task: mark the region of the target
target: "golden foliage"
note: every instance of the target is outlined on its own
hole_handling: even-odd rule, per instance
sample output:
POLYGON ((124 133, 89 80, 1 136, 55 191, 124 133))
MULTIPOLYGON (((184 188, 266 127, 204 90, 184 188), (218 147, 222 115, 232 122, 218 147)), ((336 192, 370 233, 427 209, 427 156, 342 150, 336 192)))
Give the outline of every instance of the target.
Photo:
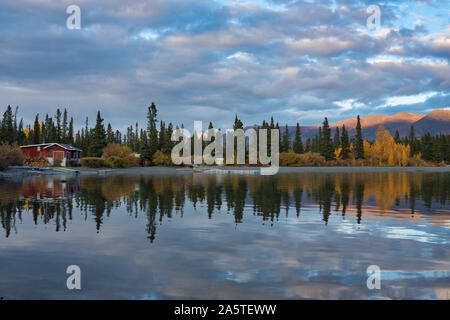
POLYGON ((5 170, 8 166, 13 165, 22 165, 23 163, 24 157, 22 151, 19 147, 14 147, 7 144, 0 144, 0 170, 5 170))
POLYGON ((102 158, 106 159, 113 156, 124 158, 133 152, 131 150, 130 148, 126 146, 122 146, 119 144, 108 144, 107 146, 103 148, 102 154, 102 158))
POLYGON ((152 158, 152 162, 154 165, 161 166, 167 166, 171 164, 171 161, 169 156, 163 153, 159 150, 155 152, 152 158))
POLYGON ((139 156, 135 153, 133 153, 131 149, 127 146, 122 146, 119 144, 109 144, 102 150, 102 158, 108 160, 109 158, 109 162, 112 167, 133 167, 140 166, 141 160, 139 156), (122 159, 120 160, 116 158, 122 159))
POLYGON ((293 152, 289 152, 285 153, 280 153, 279 155, 280 165, 283 166, 323 166, 327 164, 324 157, 317 153, 309 152, 302 154, 297 154, 293 152))
POLYGON ((380 126, 377 133, 377 139, 373 145, 366 141, 365 140, 363 145, 365 156, 368 161, 370 165, 387 166, 408 166, 410 162, 410 146, 408 145, 406 146, 400 143, 395 143, 394 139, 390 134, 388 130, 384 129, 384 127, 380 126))

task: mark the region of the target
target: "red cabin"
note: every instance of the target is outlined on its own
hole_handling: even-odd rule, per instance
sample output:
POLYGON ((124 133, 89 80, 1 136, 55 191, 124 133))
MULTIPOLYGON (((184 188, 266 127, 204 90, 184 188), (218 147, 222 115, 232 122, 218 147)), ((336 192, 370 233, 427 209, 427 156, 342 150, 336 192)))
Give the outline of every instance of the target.
POLYGON ((21 146, 24 156, 30 158, 40 158, 38 157, 46 158, 49 163, 53 164, 55 160, 60 160, 62 166, 66 166, 67 161, 75 161, 79 162, 81 157, 81 150, 70 145, 59 143, 45 143, 43 144, 29 145, 21 146))

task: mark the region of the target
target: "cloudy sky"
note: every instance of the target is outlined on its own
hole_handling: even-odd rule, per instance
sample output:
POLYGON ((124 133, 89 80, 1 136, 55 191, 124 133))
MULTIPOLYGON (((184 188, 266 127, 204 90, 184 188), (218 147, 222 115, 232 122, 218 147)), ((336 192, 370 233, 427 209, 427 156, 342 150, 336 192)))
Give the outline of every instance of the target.
POLYGON ((385 2, 342 0, 302 1, 268 0, 77 0, 1 0, 0 6, 0 98, 2 111, 8 104, 20 107, 20 116, 30 122, 36 113, 54 113, 57 107, 69 109, 77 127, 82 125, 86 116, 93 119, 97 110, 116 127, 123 128, 138 121, 144 126, 147 106, 154 100, 159 110, 159 118, 191 127, 194 120, 212 121, 216 127, 230 127, 236 112, 246 125, 258 123, 272 115, 282 124, 317 125, 325 115, 333 122, 360 114, 394 114, 400 111, 426 113, 433 109, 450 107, 450 17, 449 1, 397 1, 385 2), (66 8, 73 3, 81 7, 81 30, 68 30, 66 8), (378 5, 381 13, 381 24, 379 30, 368 30, 366 22, 370 15, 366 10, 371 4, 378 5))

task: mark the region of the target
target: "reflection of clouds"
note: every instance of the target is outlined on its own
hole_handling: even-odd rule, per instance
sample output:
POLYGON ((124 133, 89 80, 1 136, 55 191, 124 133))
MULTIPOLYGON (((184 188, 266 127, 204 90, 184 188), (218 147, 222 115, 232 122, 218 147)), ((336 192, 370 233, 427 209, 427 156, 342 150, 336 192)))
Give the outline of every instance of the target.
POLYGON ((382 281, 384 280, 388 280, 392 281, 410 279, 420 279, 422 278, 426 280, 433 280, 439 281, 439 278, 450 279, 450 271, 438 271, 440 270, 432 271, 416 271, 412 272, 398 271, 393 271, 381 270, 381 277, 382 281))
POLYGON ((386 227, 385 230, 385 235, 387 238, 398 239, 404 239, 411 240, 428 243, 448 244, 450 239, 443 238, 431 233, 424 231, 407 228, 399 227, 386 227))
MULTIPOLYGON (((207 197, 194 208, 190 198, 186 197, 182 215, 174 212, 170 218, 156 209, 156 238, 151 244, 146 229, 148 222, 147 213, 138 207, 137 212, 125 210, 133 196, 124 179, 103 179, 101 189, 94 179, 82 184, 82 193, 88 187, 95 191, 104 191, 105 186, 118 186, 109 199, 124 200, 102 216, 102 224, 98 234, 93 212, 84 213, 76 206, 66 232, 54 232, 54 216, 44 224, 41 219, 35 226, 32 214, 23 214, 19 232, 0 241, 0 251, 2 258, 0 292, 7 292, 6 297, 73 298, 123 298, 146 299, 183 298, 233 299, 258 298, 292 298, 348 299, 361 298, 445 298, 449 284, 450 260, 449 235, 446 226, 432 223, 431 217, 417 212, 414 219, 400 208, 379 210, 371 199, 365 198, 362 204, 362 219, 358 225, 357 211, 351 195, 345 216, 332 205, 327 225, 323 220, 323 209, 312 195, 320 190, 320 176, 297 176, 294 180, 280 179, 280 189, 292 192, 300 185, 304 190, 300 215, 296 217, 295 202, 291 199, 287 215, 283 205, 273 224, 265 222, 252 205, 257 200, 249 198, 244 206, 242 223, 234 223, 233 208, 227 211, 227 202, 224 197, 221 210, 214 209, 211 220, 207 214, 207 197), (78 263, 82 268, 84 290, 80 296, 74 296, 61 286, 65 279, 65 266, 78 263), (374 263, 387 272, 380 292, 375 293, 366 288, 366 268, 374 263)), ((180 181, 164 178, 152 180, 152 184, 158 195, 162 195, 167 188, 179 188, 185 183, 192 183, 192 176, 180 181)), ((199 177, 195 185, 207 187, 210 180, 199 177)), ((257 190, 257 180, 248 181, 249 190, 257 190)), ((235 179, 223 179, 232 186, 237 186, 235 179)), ((341 190, 354 190, 352 186, 335 188, 341 190)), ((376 191, 375 184, 371 179, 371 188, 368 192, 376 191)), ((336 175, 337 182, 346 175, 336 175)), ((400 190, 408 190, 410 185, 406 184, 400 190)), ((432 207, 431 212, 440 212, 432 207)))

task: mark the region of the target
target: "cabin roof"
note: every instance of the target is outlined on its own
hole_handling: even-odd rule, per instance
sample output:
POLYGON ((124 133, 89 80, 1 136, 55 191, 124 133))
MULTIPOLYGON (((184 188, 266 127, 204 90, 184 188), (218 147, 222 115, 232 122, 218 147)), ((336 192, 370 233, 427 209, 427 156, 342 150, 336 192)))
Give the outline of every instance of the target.
POLYGON ((67 144, 59 143, 45 143, 41 144, 36 144, 30 145, 20 146, 20 148, 39 147, 44 147, 44 149, 50 148, 51 147, 55 145, 59 146, 66 150, 73 151, 82 151, 82 150, 67 144))

